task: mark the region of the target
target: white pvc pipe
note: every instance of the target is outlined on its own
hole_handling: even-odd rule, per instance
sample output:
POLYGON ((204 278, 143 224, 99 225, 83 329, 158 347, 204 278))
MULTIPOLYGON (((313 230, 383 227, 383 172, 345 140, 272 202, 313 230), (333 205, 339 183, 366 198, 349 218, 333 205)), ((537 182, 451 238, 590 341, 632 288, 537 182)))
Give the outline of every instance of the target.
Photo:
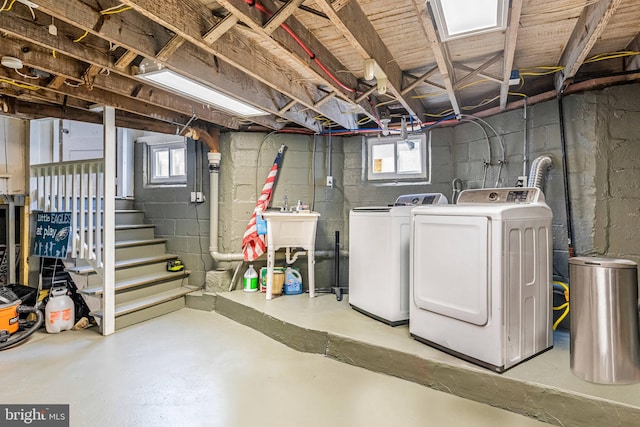
POLYGON ((221 153, 208 152, 210 183, 210 242, 209 251, 212 257, 216 261, 243 261, 244 257, 242 253, 222 253, 218 252, 219 210, 218 200, 219 194, 219 169, 221 158, 221 153))
MULTIPOLYGON (((210 243, 209 250, 210 254, 215 261, 229 262, 238 261, 243 261, 245 256, 241 253, 220 253, 218 245, 219 219, 219 207, 218 203, 219 193, 219 170, 221 159, 221 153, 209 152, 208 154, 210 181, 210 195, 209 199, 210 207, 210 243)), ((315 251, 315 258, 333 258, 333 251, 315 251)), ((348 251, 344 250, 340 252, 342 256, 348 256, 348 251)), ((304 253, 298 253, 295 255, 307 255, 304 253)))

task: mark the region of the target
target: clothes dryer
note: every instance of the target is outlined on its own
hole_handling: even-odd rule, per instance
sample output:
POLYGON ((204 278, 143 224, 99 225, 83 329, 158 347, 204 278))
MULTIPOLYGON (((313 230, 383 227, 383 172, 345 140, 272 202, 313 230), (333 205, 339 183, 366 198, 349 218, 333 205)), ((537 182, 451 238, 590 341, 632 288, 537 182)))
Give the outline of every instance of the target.
POLYGON ((400 196, 392 206, 362 207, 352 209, 350 213, 349 228, 349 302, 354 309, 369 316, 394 326, 408 322, 409 314, 409 266, 410 226, 411 210, 416 206, 447 204, 447 198, 442 193, 429 193, 427 194, 413 194, 400 196))
POLYGON ((552 212, 545 202, 543 193, 537 188, 500 188, 462 191, 456 205, 436 206, 428 208, 417 207, 412 210, 410 284, 410 334, 418 340, 499 373, 531 357, 552 347, 552 272, 552 212))

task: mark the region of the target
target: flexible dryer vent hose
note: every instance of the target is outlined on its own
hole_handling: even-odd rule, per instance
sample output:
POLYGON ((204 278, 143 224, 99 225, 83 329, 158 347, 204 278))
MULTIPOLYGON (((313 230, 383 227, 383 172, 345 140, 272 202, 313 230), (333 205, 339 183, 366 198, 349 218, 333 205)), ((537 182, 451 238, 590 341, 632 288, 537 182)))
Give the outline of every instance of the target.
POLYGON ((546 172, 553 164, 551 157, 546 155, 544 155, 536 158, 532 163, 529 176, 528 187, 536 187, 541 189, 544 182, 546 172))

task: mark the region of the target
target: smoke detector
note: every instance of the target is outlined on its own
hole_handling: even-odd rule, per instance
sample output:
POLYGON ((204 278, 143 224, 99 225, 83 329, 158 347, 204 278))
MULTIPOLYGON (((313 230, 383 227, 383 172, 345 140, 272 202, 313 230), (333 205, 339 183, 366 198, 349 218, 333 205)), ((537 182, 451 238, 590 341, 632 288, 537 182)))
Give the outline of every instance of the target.
POLYGON ((6 67, 9 68, 17 70, 23 68, 23 64, 21 60, 17 58, 9 56, 3 56, 0 61, 1 65, 6 67))

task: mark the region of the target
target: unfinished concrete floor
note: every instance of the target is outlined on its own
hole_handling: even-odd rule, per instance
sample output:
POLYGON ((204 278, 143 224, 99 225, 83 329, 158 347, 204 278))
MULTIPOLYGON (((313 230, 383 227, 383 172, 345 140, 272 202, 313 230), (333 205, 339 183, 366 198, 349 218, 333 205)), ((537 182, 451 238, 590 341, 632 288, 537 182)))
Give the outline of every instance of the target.
POLYGON ((544 425, 533 419, 431 389, 414 383, 342 363, 320 355, 299 352, 218 314, 188 309, 183 310, 126 328, 109 337, 102 337, 93 330, 68 331, 52 336, 40 331, 22 345, 0 353, 0 377, 4 384, 0 403, 51 404, 70 404, 70 426, 367 426, 496 426, 523 427, 544 425))

